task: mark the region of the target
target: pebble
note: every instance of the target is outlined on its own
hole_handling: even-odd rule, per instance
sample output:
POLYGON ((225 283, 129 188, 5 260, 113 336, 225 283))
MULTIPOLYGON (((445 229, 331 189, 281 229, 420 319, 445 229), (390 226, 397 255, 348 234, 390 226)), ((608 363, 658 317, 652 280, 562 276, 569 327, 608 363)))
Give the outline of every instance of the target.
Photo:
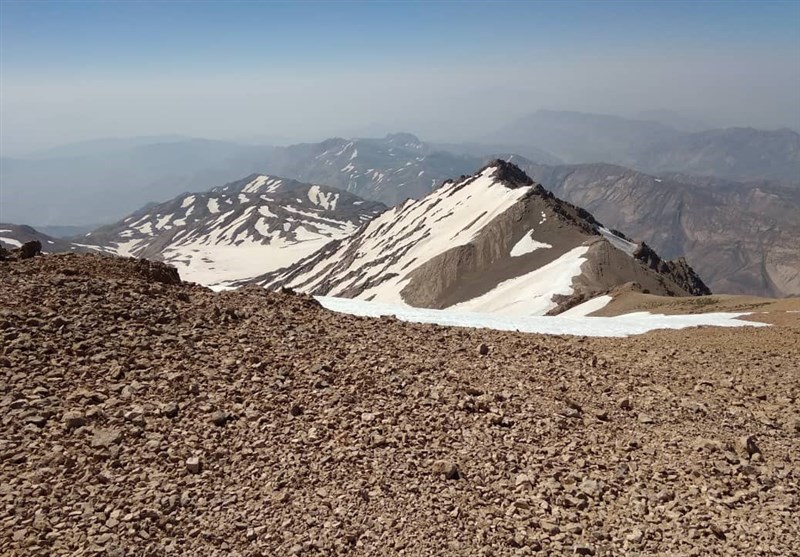
POLYGON ((202 463, 199 457, 191 457, 187 458, 186 463, 185 462, 187 471, 193 474, 197 474, 201 472, 202 468, 202 463))

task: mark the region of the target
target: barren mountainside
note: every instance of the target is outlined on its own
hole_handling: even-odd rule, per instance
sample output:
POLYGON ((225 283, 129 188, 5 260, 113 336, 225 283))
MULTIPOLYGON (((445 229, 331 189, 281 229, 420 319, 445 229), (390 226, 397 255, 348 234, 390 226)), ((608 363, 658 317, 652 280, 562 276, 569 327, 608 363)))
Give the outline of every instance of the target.
POLYGON ((800 295, 800 225, 800 190, 782 187, 768 182, 744 183, 685 175, 666 175, 660 178, 617 166, 604 164, 578 165, 551 167, 520 162, 525 171, 560 197, 585 208, 606 224, 644 240, 665 257, 685 256, 714 292, 771 296, 800 295))

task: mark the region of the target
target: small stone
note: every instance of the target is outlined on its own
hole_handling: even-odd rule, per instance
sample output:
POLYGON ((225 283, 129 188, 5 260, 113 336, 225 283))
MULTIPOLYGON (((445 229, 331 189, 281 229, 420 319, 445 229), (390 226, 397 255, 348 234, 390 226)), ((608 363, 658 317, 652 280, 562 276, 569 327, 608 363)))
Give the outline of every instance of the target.
POLYGON ((753 436, 744 436, 737 438, 735 445, 736 450, 739 454, 751 457, 756 454, 761 452, 757 445, 753 436))
POLYGON ((594 414, 597 419, 601 421, 608 421, 609 417, 607 412, 605 411, 596 411, 594 414))
POLYGON ((67 428, 71 429, 75 429, 84 426, 87 422, 86 417, 80 412, 71 411, 64 413, 63 420, 67 428))
POLYGON ((229 414, 223 411, 217 411, 212 414, 211 418, 211 422, 215 425, 221 427, 225 425, 232 418, 229 414))
POLYGON ((134 406, 129 410, 125 412, 123 416, 125 420, 138 424, 144 424, 144 409, 140 406, 134 406))
POLYGON ((375 420, 375 415, 372 413, 366 412, 361 414, 361 420, 364 422, 369 423, 375 420))
POLYGON ((453 461, 447 460, 437 460, 433 466, 433 471, 438 474, 444 474, 447 479, 452 480, 456 480, 461 477, 460 472, 457 466, 453 461))
POLYGON ((34 425, 38 427, 42 427, 47 423, 47 418, 43 416, 39 415, 32 415, 27 417, 25 421, 34 425))
POLYGON ((711 523, 709 527, 714 535, 721 540, 726 540, 726 535, 724 529, 720 525, 715 523, 711 523))
POLYGON ((489 354, 489 346, 485 343, 481 343, 478 348, 478 349, 479 354, 484 356, 489 354))
POLYGON ((186 467, 187 471, 193 474, 197 474, 201 472, 202 468, 202 464, 199 457, 191 457, 186 460, 186 467))
POLYGON ((119 441, 120 437, 121 437, 119 431, 112 429, 104 430, 100 429, 95 431, 91 441, 91 446, 95 448, 107 447, 119 441))
POLYGON ((644 533, 639 529, 634 529, 631 533, 626 536, 626 540, 630 542, 638 544, 642 541, 644 537, 644 533))
POLYGON ((560 528, 555 524, 551 522, 545 521, 540 521, 540 526, 547 534, 552 535, 556 535, 560 533, 560 528))
POLYGON ((595 555, 595 549, 589 545, 579 544, 574 546, 574 555, 587 555, 591 556, 595 555))
POLYGON ((517 474, 515 481, 515 487, 518 488, 523 486, 530 487, 532 484, 531 479, 525 474, 517 474))
POLYGON ((579 489, 584 493, 594 498, 595 497, 600 494, 600 488, 598 482, 590 479, 586 479, 579 484, 579 489))
POLYGON ((633 407, 631 402, 629 399, 625 398, 619 403, 619 407, 623 410, 630 411, 633 407))
POLYGON ((168 418, 176 418, 179 412, 179 407, 177 403, 171 402, 162 407, 161 412, 162 415, 168 418))
POLYGON ((299 416, 303 414, 303 410, 302 407, 297 404, 292 404, 290 408, 290 414, 295 417, 299 416))
POLYGON ((637 418, 640 423, 649 424, 655 423, 655 419, 651 416, 647 414, 643 413, 639 413, 637 417, 637 418))

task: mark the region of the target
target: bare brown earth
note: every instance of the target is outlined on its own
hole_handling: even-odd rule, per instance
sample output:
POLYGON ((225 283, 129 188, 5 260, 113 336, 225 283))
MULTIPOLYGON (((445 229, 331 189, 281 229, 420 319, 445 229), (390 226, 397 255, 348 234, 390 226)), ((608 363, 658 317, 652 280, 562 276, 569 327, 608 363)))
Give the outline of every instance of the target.
POLYGON ((171 282, 169 273, 129 260, 86 255, 52 255, 0 264, 0 554, 5 555, 681 555, 796 555, 800 542, 800 414, 800 328, 785 326, 655 332, 627 339, 593 339, 461 329, 327 313, 308 297, 250 287, 228 294, 171 282))
POLYGON ((625 291, 613 295, 613 300, 602 309, 590 315, 597 316, 614 316, 632 312, 645 311, 656 314, 690 314, 720 312, 738 313, 743 312, 752 314, 742 318, 790 327, 800 327, 800 298, 787 298, 779 299, 737 295, 715 295, 699 297, 666 297, 631 291, 625 291))

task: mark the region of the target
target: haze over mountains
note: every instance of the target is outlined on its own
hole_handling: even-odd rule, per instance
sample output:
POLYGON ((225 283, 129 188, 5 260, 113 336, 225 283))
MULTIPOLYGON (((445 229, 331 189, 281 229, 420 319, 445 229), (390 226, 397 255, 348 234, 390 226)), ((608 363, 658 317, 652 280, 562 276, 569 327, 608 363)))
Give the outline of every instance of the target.
MULTIPOLYGON (((685 256, 714 291, 779 296, 800 293, 797 244, 800 239, 797 215, 800 208, 800 135, 788 129, 772 131, 736 128, 690 132, 660 122, 575 112, 541 110, 467 143, 428 143, 409 133, 393 133, 381 138, 331 138, 321 142, 281 146, 252 145, 170 136, 103 140, 63 146, 23 159, 3 159, 0 168, 3 221, 19 224, 83 225, 84 229, 119 220, 149 202, 181 203, 184 191, 199 193, 250 174, 274 176, 338 189, 392 207, 410 198, 420 200, 445 180, 471 174, 496 155, 515 162, 533 178, 560 197, 592 212, 604 223, 645 241, 666 258, 685 256)), ((154 214, 148 205, 136 215, 154 215, 154 225, 171 212, 159 205, 154 214)), ((675 121, 678 115, 655 112, 645 116, 675 121)), ((57 226, 51 229, 65 236, 77 229, 57 226)), ((115 243, 105 230, 99 233, 107 246, 115 243)), ((134 252, 138 255, 148 253, 143 242, 134 252)), ((118 224, 117 235, 127 229, 118 224)), ((142 235, 136 230, 130 240, 142 235)))
POLYGON ((334 138, 319 142, 282 146, 250 145, 224 141, 166 136, 92 141, 53 149, 24 158, 3 158, 0 162, 3 210, 2 220, 35 225, 101 225, 117 219, 150 201, 165 201, 184 191, 199 191, 258 172, 332 186, 391 205, 429 193, 436 183, 453 176, 472 173, 495 154, 512 153, 542 164, 601 162, 619 164, 650 173, 682 172, 741 180, 774 179, 793 185, 800 185, 800 136, 791 130, 759 131, 740 127, 689 134, 656 122, 573 112, 538 111, 469 142, 427 143, 410 134, 392 134, 376 139, 352 139, 334 138))

